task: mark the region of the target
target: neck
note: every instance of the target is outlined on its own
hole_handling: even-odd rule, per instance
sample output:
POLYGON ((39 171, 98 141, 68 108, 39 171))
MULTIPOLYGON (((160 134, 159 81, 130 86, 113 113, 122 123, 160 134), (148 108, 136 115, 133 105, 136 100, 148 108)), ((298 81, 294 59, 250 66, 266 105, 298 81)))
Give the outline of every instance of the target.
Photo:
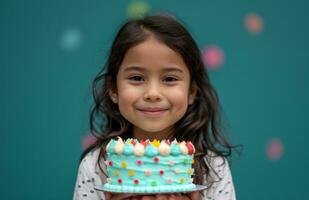
POLYGON ((173 128, 169 128, 165 130, 158 132, 153 132, 145 131, 141 129, 137 128, 139 127, 134 127, 133 130, 133 137, 140 140, 148 140, 146 139, 153 140, 155 139, 160 140, 167 139, 171 139, 173 132, 173 128))

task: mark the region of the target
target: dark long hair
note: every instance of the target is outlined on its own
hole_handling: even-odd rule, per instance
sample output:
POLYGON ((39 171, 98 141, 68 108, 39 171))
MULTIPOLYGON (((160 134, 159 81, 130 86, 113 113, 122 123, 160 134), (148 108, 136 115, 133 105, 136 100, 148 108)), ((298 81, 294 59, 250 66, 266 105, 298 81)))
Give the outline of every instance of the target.
POLYGON ((109 89, 117 89, 116 80, 117 74, 126 52, 134 46, 144 41, 151 36, 162 42, 179 54, 184 60, 190 71, 191 85, 197 87, 197 92, 195 100, 193 104, 188 106, 187 112, 175 125, 175 131, 173 137, 180 141, 190 141, 195 145, 196 149, 194 168, 195 170, 194 183, 199 184, 204 184, 203 175, 206 175, 208 185, 214 179, 209 175, 212 168, 209 162, 205 162, 205 158, 218 157, 230 157, 233 148, 223 135, 220 129, 220 114, 221 107, 219 103, 218 95, 211 84, 198 47, 189 32, 173 17, 166 15, 153 15, 138 19, 131 19, 124 23, 116 35, 114 40, 106 63, 103 69, 95 78, 93 82, 93 90, 94 104, 91 109, 90 118, 90 124, 91 132, 98 140, 83 152, 81 159, 90 151, 96 148, 100 148, 98 163, 101 157, 105 158, 105 150, 104 148, 110 139, 120 136, 125 139, 133 136, 132 133, 132 125, 121 115, 117 104, 113 103, 109 96, 109 89), (208 154, 212 151, 212 155, 208 154))

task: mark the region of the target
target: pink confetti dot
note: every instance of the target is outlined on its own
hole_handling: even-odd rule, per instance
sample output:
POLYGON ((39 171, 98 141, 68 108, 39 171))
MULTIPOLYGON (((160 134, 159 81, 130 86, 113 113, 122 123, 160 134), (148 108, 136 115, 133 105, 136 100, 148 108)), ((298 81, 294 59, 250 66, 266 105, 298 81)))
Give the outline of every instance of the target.
POLYGON ((83 138, 82 143, 82 148, 85 149, 95 143, 97 139, 92 134, 88 134, 83 138))
POLYGON ((252 13, 245 16, 245 27, 247 30, 249 32, 253 34, 257 34, 261 32, 263 29, 263 22, 262 18, 258 15, 254 13, 252 13))
POLYGON ((224 56, 223 52, 218 46, 214 45, 210 45, 204 49, 203 55, 203 59, 205 64, 207 68, 213 69, 217 69, 218 68, 223 64, 224 60, 224 56))
POLYGON ((284 149, 282 142, 279 138, 274 138, 272 139, 271 139, 267 142, 266 151, 267 156, 269 160, 274 160, 272 161, 278 160, 282 157, 283 153, 283 149, 284 149))

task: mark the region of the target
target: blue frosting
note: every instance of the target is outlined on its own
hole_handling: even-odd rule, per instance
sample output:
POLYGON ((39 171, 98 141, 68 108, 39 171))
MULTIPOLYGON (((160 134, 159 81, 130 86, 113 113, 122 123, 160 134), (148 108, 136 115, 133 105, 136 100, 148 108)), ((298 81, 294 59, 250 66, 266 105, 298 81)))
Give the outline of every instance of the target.
POLYGON ((133 145, 128 143, 125 143, 124 147, 123 154, 128 155, 134 154, 133 153, 133 145))
POLYGON ((107 151, 107 152, 111 153, 115 153, 115 151, 116 141, 112 139, 110 143, 109 144, 107 151))
POLYGON ((145 151, 145 155, 149 157, 152 157, 158 154, 158 149, 153 146, 152 144, 148 144, 146 147, 145 151))
POLYGON ((179 145, 175 144, 177 143, 172 143, 171 146, 171 155, 175 155, 174 156, 181 154, 181 151, 179 145))

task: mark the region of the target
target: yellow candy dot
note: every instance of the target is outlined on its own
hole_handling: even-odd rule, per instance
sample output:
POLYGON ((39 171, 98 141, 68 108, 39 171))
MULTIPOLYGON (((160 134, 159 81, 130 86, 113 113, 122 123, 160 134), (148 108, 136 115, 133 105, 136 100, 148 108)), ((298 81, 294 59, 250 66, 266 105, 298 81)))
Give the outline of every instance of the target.
POLYGON ((191 163, 194 164, 195 162, 195 160, 193 158, 191 163))
POLYGON ((184 183, 184 178, 181 178, 179 179, 180 183, 184 183))
POLYGON ((117 170, 115 170, 114 173, 115 176, 119 176, 119 171, 117 170))
POLYGON ((132 170, 131 169, 128 173, 129 176, 133 176, 134 175, 134 171, 132 170))
POLYGON ((121 168, 126 168, 126 162, 122 162, 121 164, 121 168))
POLYGON ((176 169, 174 170, 176 174, 179 174, 180 172, 180 170, 178 169, 176 169))
POLYGON ((192 169, 188 169, 187 173, 190 175, 192 174, 192 169))

